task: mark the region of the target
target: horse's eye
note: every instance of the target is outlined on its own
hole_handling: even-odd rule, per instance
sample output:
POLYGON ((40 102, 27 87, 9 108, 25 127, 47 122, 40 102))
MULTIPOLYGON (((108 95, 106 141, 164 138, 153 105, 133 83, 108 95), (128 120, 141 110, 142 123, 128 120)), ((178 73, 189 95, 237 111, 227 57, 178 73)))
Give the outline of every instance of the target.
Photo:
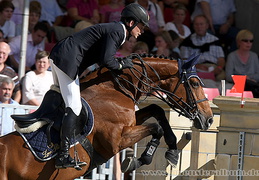
POLYGON ((194 88, 198 88, 200 85, 201 84, 197 81, 193 82, 191 82, 192 87, 194 88))

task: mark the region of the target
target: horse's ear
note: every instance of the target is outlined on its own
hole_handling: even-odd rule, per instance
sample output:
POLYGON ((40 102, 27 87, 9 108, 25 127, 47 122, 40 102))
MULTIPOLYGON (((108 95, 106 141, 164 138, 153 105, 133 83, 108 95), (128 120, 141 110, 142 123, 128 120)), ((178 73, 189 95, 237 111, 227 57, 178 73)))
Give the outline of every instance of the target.
POLYGON ((198 61, 200 54, 193 53, 187 60, 185 60, 182 66, 183 67, 181 68, 186 70, 191 68, 198 63, 198 61))

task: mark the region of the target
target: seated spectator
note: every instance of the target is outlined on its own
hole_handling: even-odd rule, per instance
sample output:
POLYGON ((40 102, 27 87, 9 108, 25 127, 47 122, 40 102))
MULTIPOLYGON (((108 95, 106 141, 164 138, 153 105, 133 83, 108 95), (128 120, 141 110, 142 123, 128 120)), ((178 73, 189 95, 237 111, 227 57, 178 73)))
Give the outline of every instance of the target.
POLYGON ((22 104, 25 104, 39 106, 41 103, 45 94, 50 88, 50 87, 53 83, 53 79, 52 74, 48 69, 50 67, 50 63, 48 58, 49 54, 48 52, 44 51, 39 51, 36 55, 35 59, 36 59, 35 65, 36 69, 32 71, 27 72, 25 76, 24 77, 22 87, 22 104))
POLYGON ((67 11, 68 15, 72 21, 70 24, 70 26, 75 27, 76 23, 80 22, 81 21, 86 21, 91 23, 92 24, 96 24, 100 22, 100 17, 99 13, 98 4, 96 0, 89 0, 85 1, 79 0, 68 0, 67 5, 67 11))
MULTIPOLYGON (((35 56, 39 50, 44 50, 45 46, 45 38, 47 34, 48 30, 48 29, 45 23, 41 22, 38 22, 35 26, 33 31, 32 33, 28 35, 27 41, 26 58, 26 65, 25 70, 26 72, 31 70, 32 67, 35 63, 35 56)), ((21 35, 19 36, 17 36, 14 38, 12 40, 9 44, 11 49, 10 58, 10 62, 13 69, 17 72, 19 72, 18 71, 20 60, 21 54, 20 56, 21 48, 20 46, 21 42, 21 35)))
POLYGON ((138 0, 134 3, 136 3, 140 5, 145 8, 148 12, 150 17, 149 24, 149 28, 145 29, 144 33, 141 34, 138 38, 139 41, 143 41, 147 43, 149 47, 150 51, 155 45, 155 36, 158 32, 163 30, 165 25, 165 23, 163 15, 161 10, 158 4, 153 2, 150 0, 138 0))
POLYGON ((56 0, 35 0, 38 1, 41 5, 41 12, 40 21, 47 23, 48 27, 49 28, 53 26, 57 26, 61 24, 64 14, 56 0))
POLYGON ((171 30, 168 31, 172 40, 172 50, 177 53, 178 53, 179 57, 180 55, 180 51, 179 46, 181 41, 182 41, 180 37, 175 31, 171 30))
MULTIPOLYGON (((17 108, 16 107, 14 111, 14 108, 10 107, 5 107, 4 109, 0 110, 0 136, 3 135, 5 135, 13 131, 14 131, 14 122, 10 115, 15 114, 24 114, 25 112, 25 110, 17 108)), ((0 104, 8 104, 19 105, 19 103, 15 101, 11 98, 14 87, 15 86, 13 81, 10 77, 6 76, 7 77, 0 77, 0 104)))
MULTIPOLYGON (((35 0, 38 1, 41 5, 41 11, 40 22, 44 22, 47 26, 48 27, 47 36, 47 41, 50 42, 48 43, 53 42, 53 36, 54 32, 53 28, 56 26, 61 26, 63 21, 64 14, 56 0, 35 0)), ((31 1, 33 0, 29 0, 31 1)))
POLYGON ((252 32, 248 30, 241 30, 237 35, 236 39, 238 48, 236 51, 231 52, 228 56, 226 66, 226 80, 231 83, 233 83, 233 79, 232 79, 231 75, 247 75, 247 78, 245 86, 245 90, 248 91, 252 91, 253 95, 255 98, 259 98, 259 62, 258 55, 255 53, 251 51, 252 46, 254 37, 252 32))
POLYGON ((157 34, 155 38, 155 47, 152 51, 151 53, 154 54, 161 56, 160 55, 167 57, 179 58, 180 57, 179 54, 173 51, 173 46, 172 48, 173 42, 170 35, 168 31, 162 31, 158 33, 157 34))
MULTIPOLYGON (((209 26, 207 18, 203 15, 199 15, 194 18, 193 27, 195 32, 185 39, 182 43, 180 47, 181 54, 180 55, 182 59, 186 59, 192 55, 192 54, 196 53, 200 54, 199 60, 196 66, 197 71, 204 72, 212 74, 212 78, 207 81, 204 81, 206 87, 212 87, 214 88, 219 86, 215 82, 225 79, 225 74, 224 70, 225 62, 225 58, 223 50, 217 37, 207 32, 209 26)), ((206 79, 206 77, 200 77, 206 79)))
MULTIPOLYGON (((28 33, 32 33, 33 30, 35 26, 39 21, 41 14, 41 4, 37 1, 32 1, 30 2, 29 13, 29 18, 28 33)), ((16 24, 16 36, 21 35, 22 33, 22 28, 23 28, 22 24, 18 24, 17 26, 16 24)))
POLYGON ((163 13, 164 18, 165 22, 165 23, 172 22, 174 19, 174 12, 176 7, 181 4, 181 5, 185 5, 183 6, 188 7, 186 12, 186 16, 183 23, 185 25, 188 27, 192 26, 191 25, 191 20, 190 16, 189 5, 190 5, 192 1, 186 0, 158 0, 158 3, 163 13))
POLYGON ((3 0, 0 3, 0 29, 4 32, 4 36, 5 42, 9 42, 15 35, 15 24, 14 22, 10 20, 13 14, 14 8, 14 6, 11 1, 3 0))
POLYGON ((15 8, 14 9, 13 14, 11 18, 11 20, 16 24, 14 25, 18 25, 22 24, 23 20, 23 14, 22 9, 23 11, 23 5, 24 3, 19 0, 8 0, 12 2, 15 8))
POLYGON ((221 1, 217 0, 197 0, 195 6, 193 14, 192 13, 192 18, 193 18, 198 15, 203 14, 208 19, 209 25, 209 29, 211 33, 219 38, 222 44, 224 44, 224 50, 227 55, 230 51, 231 52, 237 48, 236 46, 235 39, 237 34, 239 30, 234 26, 235 18, 234 14, 236 11, 235 3, 234 0, 225 0, 221 1))
POLYGON ((165 30, 170 31, 168 30, 172 30, 174 31, 178 34, 181 39, 184 39, 190 35, 191 33, 190 28, 183 24, 183 23, 185 19, 187 10, 185 6, 183 5, 179 5, 175 7, 173 16, 174 18, 174 20, 170 22, 166 23, 165 28, 165 30))
POLYGON ((139 41, 137 41, 133 48, 132 52, 134 53, 141 54, 149 54, 149 50, 148 46, 145 42, 139 41))
POLYGON ((9 66, 7 65, 6 64, 7 59, 9 54, 11 50, 8 44, 4 42, 0 42, 0 77, 3 77, 7 76, 11 78, 14 81, 15 85, 12 98, 16 101, 19 102, 20 102, 21 98, 21 93, 19 79, 16 72, 9 66))
POLYGON ((125 40, 125 41, 117 52, 116 51, 115 57, 124 57, 129 56, 132 52, 133 48, 135 45, 136 41, 135 37, 132 36, 128 39, 130 40, 125 40))
POLYGON ((121 13, 124 7, 124 6, 121 1, 122 0, 110 0, 109 4, 101 6, 100 9, 100 14, 101 18, 100 22, 102 23, 106 23, 115 21, 119 21, 120 19, 121 13))

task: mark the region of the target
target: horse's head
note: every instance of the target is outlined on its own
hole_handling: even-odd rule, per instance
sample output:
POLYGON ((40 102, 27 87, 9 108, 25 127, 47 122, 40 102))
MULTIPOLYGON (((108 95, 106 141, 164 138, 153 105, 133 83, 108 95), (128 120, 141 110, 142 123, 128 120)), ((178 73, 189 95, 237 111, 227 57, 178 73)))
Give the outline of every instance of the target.
POLYGON ((154 81, 152 87, 153 91, 162 92, 167 95, 167 99, 162 96, 156 96, 168 104, 172 108, 182 115, 188 118, 194 122, 194 126, 198 129, 206 130, 210 127, 213 122, 213 114, 208 101, 204 93, 202 86, 202 82, 196 73, 195 65, 199 56, 194 56, 185 61, 179 60, 178 61, 161 58, 143 58, 148 65, 147 65, 153 72, 148 72, 148 77, 154 81))

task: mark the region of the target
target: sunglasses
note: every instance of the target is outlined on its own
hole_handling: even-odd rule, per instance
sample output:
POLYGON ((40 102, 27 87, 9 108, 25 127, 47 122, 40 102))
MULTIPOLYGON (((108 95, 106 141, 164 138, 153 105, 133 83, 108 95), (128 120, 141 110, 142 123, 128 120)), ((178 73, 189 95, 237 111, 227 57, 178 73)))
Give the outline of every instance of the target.
POLYGON ((254 40, 253 39, 251 40, 247 39, 243 39, 240 41, 253 43, 254 40))

